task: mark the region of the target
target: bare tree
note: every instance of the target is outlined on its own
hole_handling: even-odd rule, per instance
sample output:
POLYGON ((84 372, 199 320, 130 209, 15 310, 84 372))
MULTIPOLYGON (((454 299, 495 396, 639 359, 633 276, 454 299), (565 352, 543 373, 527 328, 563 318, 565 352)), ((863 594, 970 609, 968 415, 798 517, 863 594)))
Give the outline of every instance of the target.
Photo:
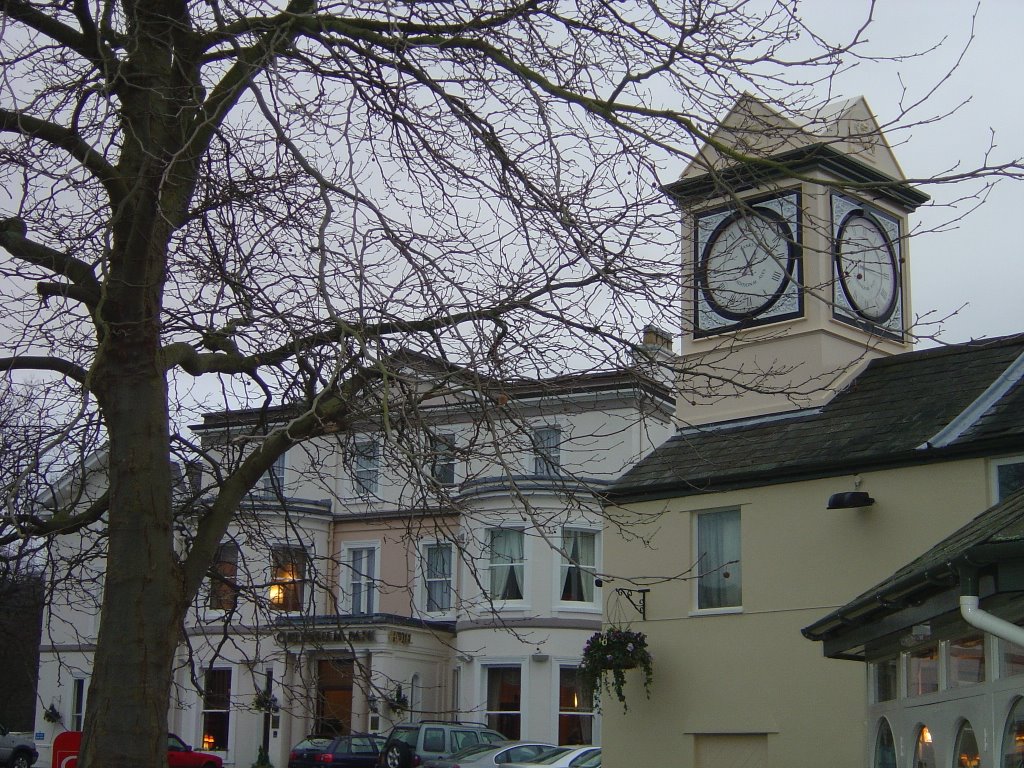
POLYGON ((63 401, 34 444, 43 452, 6 496, 34 499, 57 463, 84 471, 99 440, 109 441, 109 490, 81 505, 62 495, 52 517, 8 502, 0 535, 13 541, 91 526, 104 530, 107 563, 99 635, 82 758, 83 768, 162 766, 175 639, 166 627, 180 625, 241 502, 283 451, 312 437, 349 429, 364 416, 365 402, 395 381, 394 354, 402 349, 452 362, 483 380, 550 373, 567 363, 606 365, 625 360, 642 325, 656 313, 676 313, 675 212, 659 188, 653 153, 667 153, 684 165, 724 107, 748 88, 783 112, 813 106, 813 88, 856 55, 864 29, 836 44, 803 29, 794 3, 535 1, 365 2, 226 0, 3 0, 0 173, 8 195, 0 231, 4 351, 0 366, 13 378, 35 370, 41 388, 63 401), (216 468, 213 498, 192 521, 187 552, 175 552, 172 453, 197 454, 177 431, 197 399, 202 407, 289 405, 294 411, 285 424, 272 423, 235 463, 216 468))

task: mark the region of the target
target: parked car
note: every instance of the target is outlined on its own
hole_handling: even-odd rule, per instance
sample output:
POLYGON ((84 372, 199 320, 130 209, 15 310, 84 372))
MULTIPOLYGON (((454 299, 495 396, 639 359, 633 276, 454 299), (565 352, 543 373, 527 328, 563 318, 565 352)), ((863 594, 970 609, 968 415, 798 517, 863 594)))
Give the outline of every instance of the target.
POLYGON ((12 732, 0 724, 0 765, 4 765, 10 768, 30 768, 38 758, 38 752, 34 744, 33 738, 31 733, 12 732))
POLYGON ((532 761, 525 761, 506 764, 504 768, 539 768, 543 767, 550 768, 600 768, 601 762, 601 748, 591 745, 571 747, 560 753, 555 753, 540 757, 532 761))
POLYGON ((222 758, 213 754, 194 751, 192 746, 187 744, 175 734, 169 733, 167 742, 168 748, 167 756, 169 768, 222 768, 223 764, 222 758))
MULTIPOLYGON (((169 768, 223 768, 223 760, 219 755, 194 751, 192 746, 187 744, 179 737, 169 732, 167 740, 167 761, 169 768)), ((82 735, 82 731, 64 731, 55 738, 53 748, 55 758, 60 755, 59 763, 64 768, 77 768, 77 758, 80 747, 82 735)))
POLYGON ((389 734, 379 760, 380 768, 418 768, 427 760, 447 757, 467 747, 481 743, 494 744, 508 741, 505 736, 481 723, 427 720, 414 724, 397 724, 389 734))
POLYGON ((289 753, 287 768, 314 768, 317 764, 316 760, 318 756, 326 752, 332 741, 332 737, 309 736, 293 746, 289 753))
POLYGON ((446 758, 432 759, 424 762, 424 768, 491 768, 514 762, 528 762, 555 752, 564 751, 566 749, 545 743, 518 741, 510 741, 496 744, 482 743, 467 747, 446 758))
MULTIPOLYGON (((377 764, 382 749, 386 741, 384 737, 372 734, 353 734, 337 737, 330 741, 325 749, 313 757, 313 765, 317 768, 374 768, 377 764)), ((289 760, 289 766, 293 765, 289 760)))

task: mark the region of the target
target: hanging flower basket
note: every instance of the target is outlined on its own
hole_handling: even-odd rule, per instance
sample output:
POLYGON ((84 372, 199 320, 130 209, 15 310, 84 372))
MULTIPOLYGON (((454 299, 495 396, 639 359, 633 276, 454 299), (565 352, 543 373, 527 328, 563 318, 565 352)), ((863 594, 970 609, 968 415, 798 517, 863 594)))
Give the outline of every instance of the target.
POLYGON ((596 633, 589 638, 584 647, 579 671, 582 683, 593 691, 596 711, 600 711, 601 688, 613 692, 623 706, 624 711, 629 710, 623 689, 626 682, 626 670, 639 669, 643 675, 645 694, 650 698, 650 686, 653 680, 653 659, 647 647, 646 636, 642 633, 610 626, 606 631, 596 633))

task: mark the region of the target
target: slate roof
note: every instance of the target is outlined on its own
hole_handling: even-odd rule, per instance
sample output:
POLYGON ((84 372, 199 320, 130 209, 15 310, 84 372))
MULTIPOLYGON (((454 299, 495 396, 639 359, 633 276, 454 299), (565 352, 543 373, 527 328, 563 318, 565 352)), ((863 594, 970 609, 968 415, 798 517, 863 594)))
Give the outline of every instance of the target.
POLYGON ((1024 561, 1024 488, 984 512, 881 582, 802 631, 811 640, 822 640, 844 634, 866 625, 877 624, 883 616, 899 612, 909 605, 919 605, 933 595, 956 588, 961 581, 961 569, 981 570, 1003 562, 1024 561))
POLYGON ((684 428, 620 478, 608 494, 616 502, 672 497, 922 463, 1024 448, 1024 342, 1024 334, 914 352, 873 360, 846 388, 821 408, 763 417, 684 428))

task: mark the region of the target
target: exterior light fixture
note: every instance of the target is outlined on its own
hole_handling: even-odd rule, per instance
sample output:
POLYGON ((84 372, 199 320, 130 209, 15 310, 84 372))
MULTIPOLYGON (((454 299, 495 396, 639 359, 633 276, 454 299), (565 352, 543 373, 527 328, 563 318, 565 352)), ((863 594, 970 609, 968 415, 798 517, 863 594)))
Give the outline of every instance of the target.
POLYGON ((828 499, 827 509, 840 509, 861 508, 873 505, 875 501, 867 492, 861 491, 852 491, 832 494, 828 499))

